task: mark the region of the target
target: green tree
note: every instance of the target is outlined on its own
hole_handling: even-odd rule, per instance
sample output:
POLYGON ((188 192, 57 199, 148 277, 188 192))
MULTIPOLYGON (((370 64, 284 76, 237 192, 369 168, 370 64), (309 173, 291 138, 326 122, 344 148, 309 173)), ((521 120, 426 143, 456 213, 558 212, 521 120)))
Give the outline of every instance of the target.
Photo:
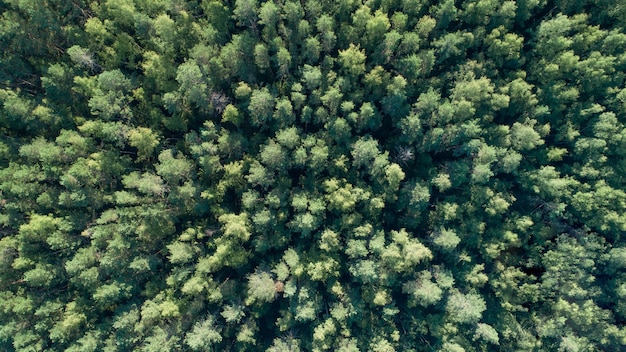
POLYGON ((99 116, 105 120, 119 119, 128 120, 133 117, 133 113, 130 104, 133 100, 128 95, 132 86, 131 81, 125 77, 123 73, 119 70, 107 71, 100 74, 97 79, 97 85, 93 92, 93 96, 89 99, 89 104, 92 114, 99 116))
POLYGON ((458 291, 450 293, 446 303, 446 310, 451 320, 460 323, 477 323, 481 318, 483 313, 486 309, 486 304, 484 300, 480 295, 473 293, 464 294, 458 291))
POLYGON ((214 345, 219 343, 223 340, 220 334, 220 330, 215 324, 215 317, 210 317, 205 320, 194 324, 193 330, 187 333, 184 341, 193 351, 210 351, 215 349, 214 345))
POLYGON ((139 127, 140 128, 133 129, 129 131, 128 136, 129 145, 133 147, 137 148, 137 161, 149 161, 154 150, 159 144, 159 139, 158 135, 154 133, 151 129, 147 128, 139 127))
POLYGON ((270 124, 271 118, 274 110, 275 104, 274 98, 267 88, 263 88, 258 90, 256 88, 252 93, 248 109, 251 119, 251 123, 253 127, 267 128, 270 124))

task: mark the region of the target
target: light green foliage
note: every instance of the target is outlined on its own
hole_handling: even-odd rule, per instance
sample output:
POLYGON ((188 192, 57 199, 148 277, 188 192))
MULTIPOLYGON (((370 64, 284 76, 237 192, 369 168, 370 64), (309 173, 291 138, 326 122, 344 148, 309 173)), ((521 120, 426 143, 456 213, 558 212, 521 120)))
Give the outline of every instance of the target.
POLYGON ((162 178, 157 175, 146 173, 140 175, 136 172, 131 173, 131 174, 124 176, 123 182, 126 187, 136 189, 140 192, 146 195, 151 196, 156 196, 163 197, 166 191, 166 187, 163 182, 162 178))
POLYGON ((115 304, 119 303, 122 300, 127 297, 128 291, 127 293, 128 287, 124 284, 115 282, 111 284, 106 284, 97 288, 93 294, 93 299, 96 304, 106 310, 111 310, 115 308, 115 304))
POLYGON ((273 344, 265 352, 297 352, 301 351, 300 346, 300 340, 289 337, 290 338, 278 338, 274 339, 273 344))
POLYGON ((140 128, 133 129, 129 131, 128 136, 129 145, 137 148, 137 160, 140 161, 149 160, 155 148, 159 143, 159 137, 151 129, 139 127, 140 128))
POLYGON ((386 31, 390 29, 391 25, 387 14, 382 11, 378 10, 369 18, 366 24, 366 37, 370 44, 377 43, 381 41, 386 31))
POLYGON ((359 188, 355 188, 350 184, 335 179, 331 179, 324 182, 325 189, 327 194, 326 199, 328 203, 329 210, 336 210, 342 212, 346 212, 353 209, 358 201, 365 195, 363 190, 359 188))
POLYGON ((425 209, 430 199, 431 195, 429 188, 418 183, 410 190, 410 198, 409 203, 411 207, 411 211, 416 211, 418 212, 425 209))
POLYGON ((160 327, 156 327, 145 339, 143 345, 137 350, 144 352, 155 352, 160 350, 164 348, 170 350, 174 349, 179 348, 179 343, 178 345, 179 337, 168 336, 167 332, 160 327))
POLYGON ((375 352, 391 352, 395 351, 395 349, 392 343, 387 340, 383 338, 378 338, 378 339, 370 344, 368 351, 375 352))
POLYGON ((534 122, 531 122, 530 125, 524 125, 517 122, 511 127, 511 143, 513 147, 519 150, 526 150, 533 149, 540 145, 544 144, 544 142, 541 138, 540 134, 536 132, 533 128, 534 122))
POLYGON ((96 333, 89 331, 77 340, 76 343, 71 346, 66 350, 69 352, 79 352, 83 351, 88 352, 96 352, 99 344, 99 340, 96 333))
POLYGON ((73 338, 81 331, 83 325, 86 320, 86 315, 77 311, 76 302, 70 302, 65 308, 64 314, 60 321, 55 324, 55 326, 50 329, 50 337, 52 341, 63 343, 69 342, 73 338))
POLYGON ((255 45, 254 52, 254 57, 255 63, 261 71, 264 71, 270 67, 268 48, 262 43, 259 43, 255 45))
POLYGON ((177 72, 176 79, 180 85, 179 87, 179 91, 184 99, 200 108, 205 107, 208 103, 208 93, 207 91, 208 87, 199 66, 194 62, 186 62, 178 67, 177 72))
POLYGON ((286 157, 285 152, 280 144, 276 143, 274 140, 270 140, 268 144, 264 146, 260 154, 260 159, 263 164, 268 168, 276 170, 276 169, 280 170, 285 167, 286 157))
POLYGON ((366 57, 364 51, 353 45, 352 44, 349 48, 343 51, 339 51, 339 62, 341 63, 342 67, 349 75, 358 76, 365 72, 365 65, 366 57))
POLYGON ((158 157, 159 163, 155 166, 157 174, 162 177, 165 182, 170 185, 175 185, 191 176, 190 174, 194 166, 181 154, 175 155, 174 150, 163 150, 158 157))
POLYGON ((466 351, 463 347, 456 343, 446 342, 442 345, 442 347, 440 351, 445 352, 464 352, 466 351))
POLYGON ((88 51, 88 50, 77 45, 75 45, 67 49, 67 53, 72 61, 80 66, 88 69, 92 71, 96 69, 98 65, 95 61, 93 54, 88 51))
POLYGON ((339 235, 335 232, 331 230, 326 230, 322 233, 320 241, 319 248, 325 251, 334 251, 338 249, 339 241, 339 235))
POLYGON ((337 327, 333 319, 331 317, 315 327, 314 332, 313 338, 314 344, 319 345, 319 348, 324 349, 328 349, 332 346, 330 344, 333 336, 336 332, 337 327))
POLYGON ((445 251, 449 251, 455 249, 460 242, 461 242, 461 238, 452 230, 444 228, 440 228, 433 233, 433 243, 445 251))
POLYGON ((194 351, 209 351, 214 350, 213 345, 222 341, 219 328, 215 326, 215 317, 210 317, 205 320, 194 324, 193 330, 187 333, 184 342, 194 351))
POLYGON ((251 26, 255 24, 256 19, 258 11, 258 0, 237 0, 234 7, 233 12, 233 17, 237 20, 239 25, 246 26, 251 26))
POLYGON ((46 288, 50 286, 52 282, 55 278, 55 273, 52 271, 53 267, 49 266, 38 265, 34 268, 25 272, 23 276, 24 282, 31 287, 38 288, 46 288))
POLYGON ((477 323, 482 316, 482 314, 486 309, 486 304, 484 300, 480 295, 473 293, 464 294, 458 291, 452 291, 448 297, 446 304, 446 311, 452 321, 466 324, 471 323, 477 323))
POLYGON ((237 323, 246 315, 243 311, 243 307, 235 305, 229 305, 225 306, 223 311, 220 313, 227 323, 237 323))
POLYGON ((194 250, 192 246, 188 244, 177 241, 167 246, 170 253, 169 258, 170 262, 174 264, 181 264, 189 262, 194 256, 194 250))
POLYGON ((397 231, 391 231, 391 236, 392 242, 382 251, 381 256, 384 263, 388 265, 396 271, 401 272, 411 272, 419 264, 423 262, 428 261, 433 258, 432 252, 418 240, 414 238, 404 229, 397 231))
POLYGON ((520 51, 523 44, 523 37, 513 33, 506 33, 505 27, 501 26, 489 33, 486 40, 489 46, 487 52, 496 62, 501 65, 505 62, 513 60, 519 60, 520 56, 520 51))
POLYGON ((360 139, 355 142, 352 148, 353 164, 357 167, 366 165, 371 166, 372 161, 380 152, 378 148, 378 142, 374 139, 365 137, 360 139))
POLYGON ((626 236, 626 197, 623 176, 626 171, 625 9, 619 1, 374 0, 98 1, 4 1, 0 7, 0 290, 0 351, 491 351, 622 351, 626 343, 622 321, 626 318, 626 236))
POLYGON ((224 236, 230 239, 242 241, 247 241, 249 238, 248 219, 247 214, 243 213, 238 215, 232 214, 225 214, 219 217, 220 222, 224 224, 223 228, 224 236))
MULTIPOLYGON (((548 270, 543 276, 543 287, 548 290, 558 292, 567 297, 573 297, 584 298, 595 293, 587 291, 587 287, 593 283, 595 279, 592 273, 594 269, 595 263, 593 257, 595 253, 591 251, 593 249, 597 250, 600 248, 592 248, 599 244, 593 242, 588 244, 589 250, 573 239, 565 236, 558 237, 558 244, 556 248, 545 253, 544 257, 548 270)), ((591 237, 588 241, 595 241, 591 237)))
POLYGON ((128 125, 118 122, 90 121, 86 121, 78 127, 79 131, 89 136, 103 141, 104 142, 110 143, 117 147, 120 147, 124 145, 126 141, 129 129, 128 125))
POLYGON ((222 122, 228 122, 232 123, 236 126, 239 126, 241 123, 241 115, 238 109, 234 105, 230 104, 228 104, 224 110, 222 117, 222 122))
POLYGON ((247 182, 253 185, 260 185, 266 187, 272 184, 273 180, 273 175, 260 163, 255 160, 250 166, 248 175, 246 175, 247 182))
POLYGON ((253 91, 250 99, 250 103, 248 107, 253 126, 258 127, 264 127, 268 122, 272 114, 274 107, 274 98, 266 88, 262 89, 253 91))
POLYGON ((289 69, 292 61, 291 55, 287 49, 283 47, 281 47, 278 51, 276 55, 276 64, 278 71, 278 75, 281 76, 285 76, 289 73, 289 69))
POLYGON ((276 290, 274 281, 269 273, 265 272, 255 272, 248 277, 248 285, 247 293, 246 304, 249 305, 256 302, 261 303, 265 303, 270 302, 274 300, 276 296, 276 290))
POLYGON ((387 192, 391 193, 395 193, 399 188, 401 181, 405 178, 405 174, 401 168, 398 164, 393 163, 386 167, 385 172, 386 180, 388 184, 388 188, 387 192))
MULTIPOLYGON (((31 217, 29 222, 20 226, 17 238, 22 244, 18 249, 20 253, 20 257, 24 259, 32 260, 40 256, 44 258, 55 252, 59 255, 68 255, 75 249, 78 243, 76 239, 70 234, 72 224, 65 220, 50 215, 44 216, 35 214, 31 217)), ((25 280, 34 285, 48 285, 55 276, 55 267, 43 263, 35 268, 25 273, 25 280)))
POLYGON ((91 113, 102 118, 104 121, 108 120, 120 118, 124 120, 128 120, 133 117, 133 113, 129 106, 132 98, 127 95, 132 87, 131 81, 119 70, 112 71, 106 71, 100 74, 97 79, 97 84, 92 96, 89 100, 89 106, 91 109, 91 113))
POLYGON ((276 139, 280 144, 289 149, 293 149, 300 144, 300 138, 298 129, 294 127, 290 127, 292 128, 283 129, 276 133, 276 139))
POLYGON ((421 271, 418 275, 417 280, 404 283, 402 287, 402 291, 409 295, 409 305, 412 306, 418 305, 423 306, 427 306, 435 304, 441 300, 443 291, 436 283, 431 281, 432 277, 431 273, 427 271, 421 271))
POLYGON ((350 117, 351 120, 353 120, 358 130, 370 129, 374 130, 378 127, 380 123, 380 119, 377 115, 374 106, 369 102, 364 102, 361 106, 358 113, 354 117, 350 117))

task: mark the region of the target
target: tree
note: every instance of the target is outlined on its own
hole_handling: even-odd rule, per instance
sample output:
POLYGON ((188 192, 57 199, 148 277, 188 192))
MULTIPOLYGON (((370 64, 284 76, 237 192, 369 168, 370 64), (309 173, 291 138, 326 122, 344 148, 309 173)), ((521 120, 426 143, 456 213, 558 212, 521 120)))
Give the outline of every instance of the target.
POLYGON ((339 51, 339 61, 342 66, 343 70, 350 75, 355 77, 359 76, 365 72, 365 64, 366 58, 364 50, 360 50, 358 46, 351 44, 348 49, 339 51))
POLYGON ((404 283, 402 287, 402 292, 410 295, 409 305, 412 306, 418 305, 427 306, 435 304, 441 300, 443 291, 437 284, 431 281, 432 276, 430 272, 426 271, 421 271, 418 275, 417 280, 404 283))
POLYGON ((208 105, 209 99, 208 93, 209 86, 198 65, 194 62, 186 62, 179 66, 177 70, 176 80, 179 84, 179 92, 183 99, 183 104, 194 104, 197 108, 206 109, 208 105))
POLYGON ((493 59, 497 66, 502 66, 505 62, 516 61, 520 59, 520 53, 523 43, 523 38, 514 33, 507 33, 504 27, 500 26, 492 31, 487 37, 486 44, 488 45, 487 52, 493 59))
POLYGON ((380 152, 378 148, 378 142, 374 139, 368 136, 367 137, 363 137, 356 141, 352 147, 353 165, 357 167, 368 165, 370 165, 373 160, 380 152))
POLYGON ((131 81, 125 77, 123 73, 119 70, 107 71, 100 74, 97 79, 97 84, 92 96, 89 100, 89 104, 92 114, 102 117, 105 120, 110 120, 120 118, 124 120, 128 120, 132 118, 133 114, 132 110, 129 106, 132 100, 128 95, 132 86, 131 81))
POLYGON ((483 313, 486 309, 486 304, 484 300, 480 295, 473 293, 464 294, 458 291, 450 293, 446 303, 446 310, 451 320, 460 323, 477 323, 481 318, 483 313))
POLYGON ((248 109, 251 119, 252 126, 255 127, 267 128, 268 126, 274 110, 275 102, 274 98, 266 87, 259 90, 255 89, 252 93, 248 107, 248 109))
POLYGON ((159 137, 149 128, 140 127, 135 129, 130 130, 128 135, 129 145, 133 147, 137 148, 137 161, 149 161, 154 150, 158 146, 159 142, 159 137))
POLYGON ((287 49, 281 46, 276 53, 276 64, 278 73, 278 77, 284 77, 288 75, 291 66, 292 60, 291 55, 287 49))
POLYGON ((256 29, 256 25, 258 10, 258 0, 236 0, 234 6, 233 13, 233 17, 237 20, 237 24, 241 26, 247 26, 256 29))
POLYGON ((274 339, 272 345, 267 350, 267 352, 283 352, 281 351, 290 352, 297 352, 301 351, 300 346, 300 340, 290 337, 286 338, 278 338, 274 339))
POLYGON ((271 302, 275 299, 277 293, 274 280, 268 272, 258 272, 258 271, 248 276, 248 286, 246 304, 249 305, 257 302, 261 304, 271 302))
POLYGON ((458 15, 458 10, 455 6, 454 1, 447 0, 442 2, 431 11, 435 14, 435 18, 437 21, 437 27, 440 29, 446 29, 450 23, 456 20, 458 15))
POLYGON ((257 43, 254 48, 254 57, 255 63, 262 73, 270 67, 270 62, 269 53, 268 49, 266 45, 262 43, 257 43))
POLYGON ((141 351, 182 350, 447 351, 623 350, 626 343, 626 256, 625 125, 625 8, 619 1, 453 0, 227 1, 15 0, 0 2, 0 263, 0 351, 141 351))
POLYGON ((193 330, 187 333, 184 341, 193 351, 209 351, 214 350, 214 345, 219 343, 223 340, 220 334, 220 330, 215 324, 215 317, 210 317, 205 320, 194 324, 193 330))
POLYGON ((544 144, 540 134, 532 128, 535 124, 535 121, 529 121, 527 125, 523 125, 517 122, 512 126, 510 140, 511 138, 511 143, 515 149, 522 150, 528 150, 533 149, 540 145, 544 144))
POLYGON ((155 167, 157 174, 162 177, 166 184, 172 186, 177 185, 191 177, 191 174, 193 170, 193 166, 187 158, 180 153, 176 155, 174 150, 167 149, 161 152, 158 157, 159 162, 155 167))
POLYGON ((88 50, 77 45, 75 45, 67 49, 67 53, 72 61, 77 64, 81 67, 85 68, 93 72, 101 68, 96 62, 92 53, 91 54, 88 50))

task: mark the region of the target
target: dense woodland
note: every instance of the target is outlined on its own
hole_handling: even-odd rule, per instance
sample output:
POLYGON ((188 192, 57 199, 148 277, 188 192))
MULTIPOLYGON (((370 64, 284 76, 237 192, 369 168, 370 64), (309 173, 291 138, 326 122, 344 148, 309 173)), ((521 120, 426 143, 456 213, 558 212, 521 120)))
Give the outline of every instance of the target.
POLYGON ((616 351, 626 349, 626 207, 626 4, 621 0, 196 0, 0 0, 0 351, 616 351))

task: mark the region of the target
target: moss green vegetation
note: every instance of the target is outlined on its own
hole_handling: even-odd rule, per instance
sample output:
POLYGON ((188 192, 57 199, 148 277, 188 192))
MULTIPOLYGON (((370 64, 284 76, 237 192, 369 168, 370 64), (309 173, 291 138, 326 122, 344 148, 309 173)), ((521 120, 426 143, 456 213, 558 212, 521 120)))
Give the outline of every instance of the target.
POLYGON ((626 201, 626 6, 621 0, 301 0, 47 0, 0 0, 0 351, 617 351, 626 349, 626 201))

